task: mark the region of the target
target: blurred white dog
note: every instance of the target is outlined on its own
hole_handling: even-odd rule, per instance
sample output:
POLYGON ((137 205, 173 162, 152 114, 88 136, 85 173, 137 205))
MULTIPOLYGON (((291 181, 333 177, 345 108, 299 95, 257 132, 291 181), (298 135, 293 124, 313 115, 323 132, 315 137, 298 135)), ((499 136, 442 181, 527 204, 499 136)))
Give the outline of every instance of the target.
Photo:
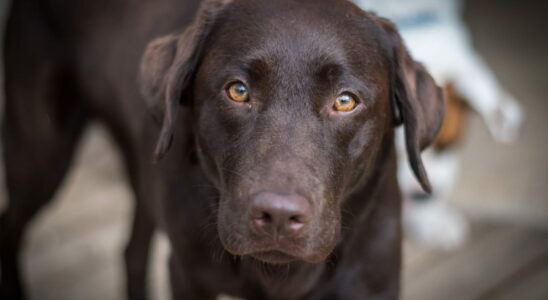
MULTIPOLYGON (((404 199, 404 218, 406 230, 414 240, 433 247, 445 249, 452 249, 462 244, 468 232, 468 226, 464 217, 447 204, 458 176, 459 166, 459 155, 455 145, 461 134, 467 105, 480 114, 495 140, 502 143, 512 142, 517 136, 523 116, 522 109, 516 100, 500 86, 492 72, 472 46, 469 33, 461 17, 462 4, 460 0, 353 0, 362 8, 376 13, 393 21, 397 26, 413 57, 424 64, 440 85, 444 87, 448 101, 446 118, 436 145, 422 154, 433 188, 433 195, 425 195, 407 167, 400 167, 398 176, 404 199)), ((401 132, 398 137, 399 149, 404 150, 401 132)), ((399 151, 401 161, 405 159, 405 151, 399 151)), ((404 162, 399 166, 407 166, 404 162)))

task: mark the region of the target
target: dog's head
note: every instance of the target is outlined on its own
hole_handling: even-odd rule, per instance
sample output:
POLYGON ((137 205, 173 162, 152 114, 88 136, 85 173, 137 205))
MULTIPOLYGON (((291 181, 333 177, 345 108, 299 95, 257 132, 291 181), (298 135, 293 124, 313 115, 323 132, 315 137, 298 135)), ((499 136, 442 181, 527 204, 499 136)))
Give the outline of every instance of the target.
POLYGON ((251 255, 265 262, 282 263, 298 260, 317 262, 326 258, 338 243, 341 224, 341 207, 344 199, 367 183, 380 156, 382 143, 393 136, 393 126, 404 123, 410 162, 424 189, 430 190, 419 152, 434 139, 442 119, 443 103, 440 91, 424 68, 410 58, 394 26, 388 21, 364 12, 346 1, 290 0, 210 0, 203 3, 194 20, 183 32, 152 41, 145 52, 141 70, 141 82, 146 100, 162 122, 162 129, 156 151, 157 158, 161 157, 169 147, 179 106, 188 105, 191 111, 196 148, 202 167, 220 192, 217 221, 219 236, 226 250, 236 255, 251 255))

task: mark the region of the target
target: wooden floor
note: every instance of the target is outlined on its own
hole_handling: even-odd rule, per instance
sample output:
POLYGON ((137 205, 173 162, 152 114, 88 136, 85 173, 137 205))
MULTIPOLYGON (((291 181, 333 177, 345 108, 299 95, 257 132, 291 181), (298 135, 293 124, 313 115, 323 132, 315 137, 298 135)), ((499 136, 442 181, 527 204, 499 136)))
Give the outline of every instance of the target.
POLYGON ((535 300, 548 299, 548 232, 517 227, 510 224, 500 224, 486 223, 476 220, 473 224, 471 238, 463 248, 450 253, 434 251, 407 244, 405 250, 404 287, 404 299, 423 300, 453 299, 458 300, 487 299, 522 299, 535 300))

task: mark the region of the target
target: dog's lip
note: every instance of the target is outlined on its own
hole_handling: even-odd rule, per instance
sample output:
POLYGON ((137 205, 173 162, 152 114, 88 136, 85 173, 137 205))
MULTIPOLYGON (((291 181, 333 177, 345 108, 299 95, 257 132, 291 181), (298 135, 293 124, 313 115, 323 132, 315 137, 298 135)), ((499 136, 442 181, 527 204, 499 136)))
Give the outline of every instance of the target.
POLYGON ((225 250, 231 254, 235 256, 248 256, 260 261, 267 263, 274 264, 285 264, 293 262, 300 261, 315 264, 320 263, 326 260, 332 252, 330 250, 326 253, 318 253, 310 255, 307 255, 296 249, 293 249, 296 251, 291 251, 277 247, 268 247, 256 249, 249 251, 235 251, 232 249, 225 246, 225 250))
POLYGON ((291 255, 285 252, 277 250, 266 250, 268 251, 263 251, 255 252, 248 255, 258 260, 266 263, 275 264, 287 264, 298 260, 300 259, 295 256, 291 255))

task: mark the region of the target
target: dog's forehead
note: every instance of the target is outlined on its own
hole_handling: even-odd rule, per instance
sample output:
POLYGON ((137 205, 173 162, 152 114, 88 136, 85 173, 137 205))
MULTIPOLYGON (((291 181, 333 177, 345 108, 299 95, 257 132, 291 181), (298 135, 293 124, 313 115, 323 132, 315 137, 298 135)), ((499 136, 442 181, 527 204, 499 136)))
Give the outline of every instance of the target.
POLYGON ((383 56, 379 48, 379 27, 360 9, 345 1, 332 1, 328 0, 316 1, 303 0, 255 1, 233 1, 218 29, 214 39, 218 48, 224 55, 251 60, 260 60, 267 61, 277 59, 276 64, 283 63, 293 66, 314 63, 324 60, 328 63, 347 63, 359 67, 366 67, 359 65, 374 61, 379 62, 383 56), (357 60, 350 63, 349 59, 357 60))

